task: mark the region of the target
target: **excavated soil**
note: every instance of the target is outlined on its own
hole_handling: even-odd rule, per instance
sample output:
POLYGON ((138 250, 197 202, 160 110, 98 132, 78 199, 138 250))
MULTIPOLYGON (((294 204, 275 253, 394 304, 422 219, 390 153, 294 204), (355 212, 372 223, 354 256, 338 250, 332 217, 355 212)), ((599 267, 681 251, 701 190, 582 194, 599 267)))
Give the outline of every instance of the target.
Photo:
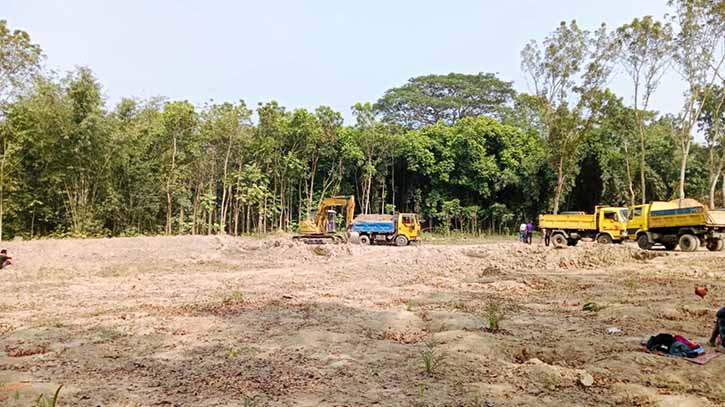
POLYGON ((417 245, 404 248, 348 245, 308 246, 282 238, 264 239, 213 237, 162 237, 12 242, 6 245, 18 264, 0 273, 0 405, 26 406, 62 385, 58 406, 591 406, 600 405, 675 406, 713 406, 725 404, 725 355, 703 366, 640 352, 640 340, 661 332, 676 333, 705 344, 716 311, 725 301, 725 253, 642 252, 633 245, 602 246, 587 242, 566 250, 509 242, 462 245, 417 245), (695 285, 710 288, 704 300, 693 295, 695 285), (500 319, 500 329, 491 333, 489 320, 500 319))

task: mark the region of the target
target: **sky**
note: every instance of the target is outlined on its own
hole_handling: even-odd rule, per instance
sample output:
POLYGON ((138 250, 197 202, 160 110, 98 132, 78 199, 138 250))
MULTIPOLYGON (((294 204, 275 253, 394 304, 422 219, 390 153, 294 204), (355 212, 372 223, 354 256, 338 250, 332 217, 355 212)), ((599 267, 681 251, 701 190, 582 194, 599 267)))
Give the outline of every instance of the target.
MULTIPOLYGON (((1 0, 0 19, 6 19, 10 27, 25 30, 44 51, 47 66, 61 73, 79 66, 89 66, 102 84, 109 109, 123 97, 149 98, 157 95, 201 105, 211 100, 218 102, 243 100, 250 106, 275 99, 289 109, 327 105, 343 113, 348 124, 351 120, 350 107, 357 102, 375 101, 389 88, 401 85, 414 76, 430 74, 493 72, 520 91, 530 91, 520 67, 520 51, 531 38, 540 41, 563 20, 575 19, 583 28, 594 29, 603 22, 613 28, 646 14, 661 17, 668 11, 665 0, 624 0, 590 1, 573 0, 441 1, 419 0, 380 1, 288 0, 247 1, 95 0, 1 0)), ((683 84, 673 72, 664 78, 651 104, 654 109, 675 113, 679 111, 683 84)), ((630 103, 632 88, 623 71, 609 85, 630 103)))

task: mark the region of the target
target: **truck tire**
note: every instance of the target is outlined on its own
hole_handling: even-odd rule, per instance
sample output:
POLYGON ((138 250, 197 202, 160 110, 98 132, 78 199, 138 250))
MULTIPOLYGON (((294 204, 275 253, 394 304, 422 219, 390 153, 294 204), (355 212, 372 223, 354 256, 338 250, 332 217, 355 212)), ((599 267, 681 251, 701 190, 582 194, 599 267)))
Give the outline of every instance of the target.
POLYGON ((551 241, 555 247, 559 248, 567 246, 568 242, 566 237, 562 234, 559 233, 555 234, 551 237, 551 241))
POLYGON ((403 246, 407 246, 408 242, 408 240, 406 236, 402 235, 398 235, 394 240, 396 246, 403 247, 403 246))
POLYGON ((612 238, 609 234, 603 233, 596 237, 596 242, 600 244, 611 244, 613 243, 613 239, 612 238))
POLYGON ((689 234, 683 234, 679 240, 679 244, 681 251, 686 252, 694 252, 699 248, 700 244, 699 240, 696 236, 689 234))
POLYGON ((649 239, 646 234, 641 234, 637 239, 637 243, 640 249, 645 250, 649 250, 652 248, 652 244, 649 241, 649 239))
POLYGON ((361 245, 369 245, 371 241, 368 235, 361 235, 358 240, 361 245))
POLYGON ((706 246, 709 251, 721 251, 723 250, 723 246, 725 246, 725 242, 721 239, 709 239, 706 246))

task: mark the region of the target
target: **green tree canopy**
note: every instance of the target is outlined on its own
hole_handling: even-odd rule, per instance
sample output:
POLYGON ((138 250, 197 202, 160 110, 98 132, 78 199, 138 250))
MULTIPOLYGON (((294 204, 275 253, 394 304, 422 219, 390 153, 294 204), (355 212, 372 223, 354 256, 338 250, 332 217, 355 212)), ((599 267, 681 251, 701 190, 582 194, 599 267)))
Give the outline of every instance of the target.
POLYGON ((499 80, 495 74, 489 73, 468 74, 450 73, 446 75, 429 75, 412 78, 405 85, 388 90, 374 105, 376 112, 380 113, 385 121, 416 129, 442 121, 450 125, 464 117, 484 115, 500 118, 509 110, 516 94, 510 82, 499 80))

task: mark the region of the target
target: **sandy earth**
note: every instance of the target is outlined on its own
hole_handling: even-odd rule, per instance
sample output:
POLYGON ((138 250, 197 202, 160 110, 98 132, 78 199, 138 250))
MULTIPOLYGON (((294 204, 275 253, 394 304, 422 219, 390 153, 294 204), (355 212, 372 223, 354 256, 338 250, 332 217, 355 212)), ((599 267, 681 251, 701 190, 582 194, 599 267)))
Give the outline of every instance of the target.
POLYGON ((602 246, 591 243, 559 250, 510 242, 463 245, 423 245, 407 247, 313 246, 292 243, 285 238, 261 240, 225 237, 159 237, 92 240, 54 240, 7 243, 18 264, 0 272, 0 405, 26 406, 63 384, 58 406, 560 406, 589 405, 706 406, 725 404, 725 355, 704 366, 639 352, 639 340, 661 332, 678 333, 704 344, 716 311, 725 300, 725 253, 642 253, 636 246, 602 246), (492 303, 505 314, 497 334, 485 329, 492 303), (711 292, 704 301, 692 293, 696 284, 706 284, 711 292), (588 301, 604 307, 596 313, 581 310, 588 301), (434 369, 426 373, 423 355, 432 355, 434 369), (621 328, 621 333, 607 334, 609 327, 621 328))

